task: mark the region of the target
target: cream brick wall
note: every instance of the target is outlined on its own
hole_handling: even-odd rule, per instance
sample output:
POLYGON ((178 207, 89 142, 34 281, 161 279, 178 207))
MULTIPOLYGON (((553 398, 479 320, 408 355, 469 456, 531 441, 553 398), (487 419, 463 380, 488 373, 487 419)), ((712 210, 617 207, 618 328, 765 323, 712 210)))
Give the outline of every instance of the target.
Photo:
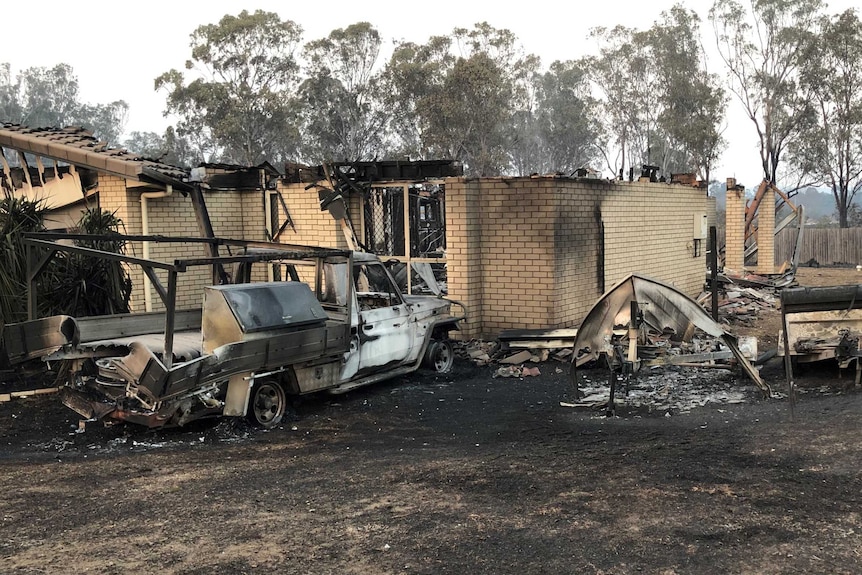
MULTIPOLYGON (((505 328, 575 327, 605 289, 632 271, 661 279, 694 296, 704 282, 706 244, 697 258, 693 256, 692 215, 711 211, 704 190, 675 185, 547 178, 448 178, 446 184, 447 265, 449 297, 465 303, 469 319, 460 337, 492 337, 505 328)), ((279 184, 297 231, 288 228, 280 239, 285 243, 347 248, 340 226, 319 207, 317 191, 302 184, 279 184)), ((204 194, 217 236, 264 240, 265 218, 263 192, 216 192, 204 194)), ((190 199, 176 193, 172 197, 150 201, 150 234, 199 236, 190 199)), ((137 192, 129 192, 121 180, 107 178, 99 184, 104 187, 103 206, 117 205, 130 233, 140 233, 140 205, 137 192)), ((204 285, 210 284, 210 267, 186 273, 178 293, 180 307, 199 307, 204 285)), ((202 246, 186 245, 179 250, 153 246, 150 257, 170 261, 177 257, 204 256, 202 246)), ((360 197, 351 196, 349 210, 361 240, 360 197)), ((135 302, 143 301, 139 280, 135 285, 135 302)), ((140 255, 141 245, 132 246, 140 255)))
POLYGON ((775 193, 773 187, 769 186, 765 193, 757 212, 757 273, 766 275, 775 273, 775 250, 774 246, 775 214, 775 193))
MULTIPOLYGON (((138 235, 142 233, 141 213, 138 192, 128 191, 125 180, 119 177, 100 173, 98 179, 99 203, 101 209, 114 213, 123 223, 123 227, 120 232, 130 235, 138 235)), ((132 282, 132 292, 130 300, 130 309, 134 312, 144 312, 143 291, 144 274, 140 267, 135 265, 127 265, 126 267, 132 282)), ((142 257, 141 242, 129 242, 126 247, 127 255, 142 257)))
POLYGON ((605 270, 608 289, 630 273, 639 273, 663 281, 690 295, 697 295, 703 287, 706 263, 706 240, 702 242, 696 258, 693 237, 693 219, 696 214, 708 214, 708 204, 705 190, 686 186, 657 183, 619 182, 603 198, 601 207, 605 228, 606 257, 605 270))
POLYGON ((600 295, 602 274, 606 290, 630 273, 638 273, 662 280, 693 296, 700 292, 704 281, 706 244, 702 244, 697 258, 694 254, 693 215, 708 213, 709 204, 704 190, 677 185, 540 178, 487 178, 480 180, 447 180, 447 235, 450 297, 468 303, 472 319, 462 332, 463 337, 494 337, 501 329, 567 327, 576 326, 600 295))
POLYGON ((727 182, 725 224, 726 233, 725 246, 725 259, 724 268, 738 272, 742 272, 744 267, 745 231, 745 205, 746 201, 743 188, 737 188, 735 180, 731 178, 727 182))
MULTIPOLYGON (((263 241, 268 241, 265 209, 266 193, 262 190, 257 191, 247 191, 239 193, 237 200, 239 212, 242 216, 242 234, 241 239, 263 241)), ((267 266, 263 264, 258 264, 253 267, 252 281, 267 281, 270 277, 267 266)))
POLYGON ((447 278, 449 293, 459 293, 458 300, 465 305, 468 322, 464 328, 469 331, 471 325, 481 318, 484 300, 483 281, 483 238, 481 232, 481 212, 480 189, 478 181, 468 181, 451 179, 446 182, 447 278))
MULTIPOLYGON (((294 184, 279 182, 278 186, 282 194, 295 227, 295 231, 289 226, 280 238, 281 243, 285 243, 325 247, 332 247, 347 249, 347 243, 340 226, 329 213, 320 209, 318 193, 316 188, 305 189, 307 184, 294 184)), ((350 200, 348 208, 352 221, 357 228, 356 233, 360 235, 359 225, 360 219, 360 198, 354 195, 350 200)), ((279 206, 279 221, 283 223, 285 216, 279 206)))
POLYGON ((483 286, 484 278, 483 267, 485 260, 482 255, 485 248, 486 241, 482 233, 482 211, 484 207, 479 180, 449 179, 446 182, 446 214, 447 278, 449 295, 464 304, 468 321, 462 325, 462 335, 475 334, 480 332, 485 297, 494 297, 493 293, 485 293, 483 286), (456 298, 451 295, 458 294, 456 298))
MULTIPOLYGON (((149 235, 201 237, 190 196, 186 197, 175 190, 171 197, 147 199, 147 207, 149 223, 149 235)), ((177 309, 196 309, 201 307, 204 286, 211 285, 211 267, 191 268, 186 272, 179 274, 177 289, 177 309)), ((206 256, 205 248, 198 244, 167 244, 149 243, 149 258, 171 263, 176 259, 184 259, 206 256)), ((223 231, 217 223, 218 219, 213 212, 212 202, 208 194, 204 196, 213 222, 216 235, 223 231)), ((155 289, 151 289, 152 311, 163 311, 164 307, 155 289)), ((168 280, 166 272, 156 272, 166 290, 168 280)), ((141 285, 141 301, 144 301, 143 294, 144 286, 141 285)), ((140 253, 143 253, 143 244, 140 242, 140 253)))
MULTIPOLYGON (((261 191, 213 191, 203 193, 216 237, 262 241, 266 239, 261 191)), ((177 191, 168 197, 148 199, 149 235, 201 237, 191 199, 177 191)), ((114 212, 123 220, 125 234, 136 235, 143 234, 140 191, 128 189, 123 179, 111 176, 100 175, 99 184, 100 205, 104 209, 114 212)), ((197 267, 180 274, 177 292, 177 309, 192 309, 201 307, 204 286, 212 285, 212 267, 197 267)), ((166 262, 181 258, 206 257, 205 247, 199 244, 177 244, 171 245, 150 243, 149 258, 166 262)), ((145 312, 145 277, 139 266, 128 266, 134 289, 130 302, 133 312, 145 312)), ((126 249, 129 256, 144 257, 144 242, 130 242, 126 249)), ((156 291, 151 288, 152 310, 159 311, 165 309, 156 291)), ((257 265, 254 280, 262 281, 267 278, 266 268, 257 265)), ((160 271, 156 273, 167 289, 167 273, 160 271)))
POLYGON ((602 239, 603 229, 601 207, 602 189, 593 183, 573 182, 559 182, 556 189, 556 203, 559 207, 555 220, 555 248, 556 256, 554 301, 556 302, 552 325, 558 327, 574 327, 588 311, 602 291, 600 280, 605 263, 602 239))
MULTIPOLYGON (((514 328, 540 328, 552 323, 555 315, 553 298, 548 297, 554 289, 554 224, 555 210, 553 180, 534 181, 522 178, 514 179, 482 179, 479 183, 478 211, 480 228, 473 227, 473 232, 479 232, 481 244, 482 293, 481 324, 483 332, 514 328)), ((453 193, 447 191, 447 198, 451 202, 453 193)), ((449 260, 452 266, 456 261, 453 255, 449 260)))
POLYGON ((711 227, 718 227, 717 198, 713 196, 709 196, 707 199, 707 204, 708 226, 711 227))
MULTIPOLYGON (((212 191, 203 193, 215 236, 224 238, 266 241, 262 195, 263 191, 212 191)), ((201 237, 191 199, 175 192, 170 198, 149 200, 150 233, 173 236, 201 237)), ((191 268, 180 276, 177 294, 177 309, 199 308, 202 304, 204 288, 213 283, 211 266, 191 268)), ((151 244, 151 257, 165 261, 181 258, 207 257, 205 247, 200 244, 184 244, 174 246, 151 244)), ((265 281, 268 276, 264 265, 256 265, 254 281, 265 281)), ((163 309, 154 292, 154 310, 163 309)), ((227 249, 221 248, 220 255, 227 255, 227 249)))

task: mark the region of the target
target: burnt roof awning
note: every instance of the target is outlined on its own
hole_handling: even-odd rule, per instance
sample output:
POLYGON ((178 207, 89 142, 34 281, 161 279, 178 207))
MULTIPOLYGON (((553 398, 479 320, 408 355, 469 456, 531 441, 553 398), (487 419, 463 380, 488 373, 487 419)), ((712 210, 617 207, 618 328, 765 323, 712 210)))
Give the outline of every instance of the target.
POLYGON ((4 123, 0 128, 0 147, 13 149, 21 152, 44 157, 100 172, 138 181, 172 185, 180 189, 190 189, 189 172, 186 168, 166 164, 131 153, 124 149, 109 147, 106 142, 100 141, 93 137, 92 132, 80 127, 52 128, 32 128, 18 124, 4 123))
MULTIPOLYGON (((460 162, 453 160, 434 160, 412 161, 391 160, 392 161, 336 162, 325 165, 333 172, 344 178, 359 182, 408 181, 419 181, 429 179, 437 179, 447 177, 459 177, 463 175, 463 167, 460 162)), ((307 166, 289 163, 285 165, 285 180, 294 183, 304 182, 308 183, 327 179, 326 170, 323 165, 313 166, 307 166)))

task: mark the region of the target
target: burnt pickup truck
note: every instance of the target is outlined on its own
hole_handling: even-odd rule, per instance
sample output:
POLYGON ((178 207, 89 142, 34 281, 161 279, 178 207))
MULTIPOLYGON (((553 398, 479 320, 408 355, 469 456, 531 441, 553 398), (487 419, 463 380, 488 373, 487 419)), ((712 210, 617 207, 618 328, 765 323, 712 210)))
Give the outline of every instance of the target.
POLYGON ((162 262, 58 244, 57 240, 81 237, 57 233, 47 239, 28 237, 30 246, 49 252, 73 251, 141 266, 163 302, 166 311, 80 318, 55 316, 5 326, 2 334, 7 363, 14 364, 38 358, 56 368, 63 381, 62 402, 87 419, 140 424, 148 427, 179 426, 199 418, 220 416, 247 417, 260 426, 273 427, 283 419, 289 396, 325 391, 337 393, 412 372, 423 366, 443 373, 451 368, 454 353, 449 334, 464 317, 452 314, 453 301, 438 297, 401 294, 385 265, 374 255, 335 249, 218 239, 169 239, 158 236, 122 236, 128 240, 207 242, 211 254, 221 247, 227 255, 162 262), (213 277, 233 278, 234 282, 204 288, 202 308, 176 310, 178 276, 196 266, 213 266, 213 277), (252 267, 262 263, 284 280, 251 283, 252 267))

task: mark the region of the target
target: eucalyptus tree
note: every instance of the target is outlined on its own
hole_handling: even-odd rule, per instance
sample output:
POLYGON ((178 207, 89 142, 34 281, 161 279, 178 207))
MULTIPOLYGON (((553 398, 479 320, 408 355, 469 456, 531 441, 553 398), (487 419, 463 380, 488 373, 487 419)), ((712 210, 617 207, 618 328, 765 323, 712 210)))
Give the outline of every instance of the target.
POLYGON ((531 91, 530 104, 527 108, 514 109, 506 124, 504 137, 507 142, 509 171, 519 176, 565 170, 553 167, 548 159, 537 114, 538 110, 538 85, 531 91))
POLYGON ((19 77, 20 87, 20 98, 22 113, 22 123, 29 126, 39 127, 43 126, 62 127, 71 125, 75 122, 80 102, 78 80, 69 64, 58 64, 52 68, 34 67, 24 70, 19 77))
POLYGON ((590 35, 598 44, 598 55, 584 57, 581 67, 592 70, 591 78, 598 89, 600 113, 604 135, 602 153, 607 167, 615 174, 624 175, 629 168, 642 164, 652 164, 654 139, 658 120, 658 92, 655 88, 659 79, 642 32, 622 26, 612 28, 598 27, 591 30, 590 35))
POLYGON ((220 160, 251 165, 266 160, 275 161, 294 158, 297 153, 299 134, 295 112, 294 98, 299 81, 299 66, 295 54, 302 37, 302 28, 293 21, 283 20, 275 13, 258 10, 252 13, 244 10, 236 16, 226 14, 218 23, 199 26, 191 35, 191 58, 186 61, 184 72, 173 68, 156 78, 154 88, 168 92, 165 113, 177 115, 176 135, 194 145, 198 160, 220 160))
POLYGON ((313 161, 336 160, 367 160, 382 154, 386 116, 379 92, 378 58, 382 41, 378 31, 368 22, 359 22, 342 29, 333 30, 327 37, 309 42, 304 49, 304 57, 308 63, 306 77, 300 88, 300 98, 304 141, 304 156, 313 161))
POLYGON ((113 146, 119 145, 125 127, 129 106, 123 99, 105 104, 84 104, 80 105, 74 117, 74 123, 90 129, 95 137, 113 146))
POLYGON ((59 64, 53 67, 33 67, 25 69, 13 77, 10 64, 0 64, 0 121, 12 122, 34 127, 51 127, 82 126, 92 131, 94 135, 110 144, 117 144, 124 128, 128 107, 125 101, 120 100, 104 104, 93 104, 81 102, 78 79, 72 67, 67 64, 59 64))
POLYGON ((546 72, 536 77, 537 93, 536 121, 540 161, 538 173, 553 172, 571 173, 578 169, 586 166, 596 159, 600 146, 599 122, 595 111, 596 103, 591 94, 586 70, 576 61, 554 61, 546 72))
POLYGON ((526 54, 512 31, 495 28, 484 22, 469 28, 456 28, 450 36, 434 36, 425 44, 399 42, 381 77, 388 110, 392 111, 390 125, 396 152, 421 158, 440 157, 462 161, 467 175, 495 175, 511 172, 513 160, 521 153, 513 149, 521 132, 514 127, 533 111, 535 103, 532 81, 540 62, 534 55, 526 54))
POLYGON ((700 19, 696 13, 677 4, 668 11, 662 13, 660 18, 646 33, 644 39, 649 45, 660 80, 656 87, 660 104, 657 124, 664 140, 659 164, 666 171, 688 172, 693 169, 703 181, 709 182, 712 168, 719 157, 725 143, 721 132, 727 101, 717 76, 708 72, 699 32, 700 19))
POLYGON ((478 176, 500 175, 507 167, 507 149, 504 138, 511 97, 511 86, 507 83, 499 66, 485 53, 477 53, 465 58, 458 58, 446 75, 440 90, 435 90, 431 95, 420 100, 417 105, 417 113, 426 126, 424 135, 427 147, 434 156, 462 160, 467 174, 478 176))
POLYGON ((799 135, 801 126, 810 112, 810 93, 800 81, 800 74, 807 48, 813 38, 813 30, 823 7, 821 0, 750 0, 744 4, 736 0, 716 0, 708 14, 714 29, 718 51, 728 71, 731 90, 741 104, 756 130, 763 176, 770 181, 778 183, 781 161, 788 147, 799 135))
POLYGON ((123 142, 123 146, 130 152, 146 158, 160 161, 172 165, 189 167, 200 161, 195 152, 200 147, 200 141, 196 144, 187 137, 178 136, 174 128, 170 125, 162 135, 149 131, 145 132, 133 131, 123 142))
POLYGON ((614 173, 625 174, 626 169, 642 164, 657 165, 662 173, 695 171, 708 182, 711 167, 719 156, 723 142, 720 130, 725 108, 725 100, 719 87, 717 78, 706 71, 704 52, 699 41, 699 19, 696 13, 676 4, 668 11, 662 12, 658 20, 647 31, 618 26, 612 29, 596 28, 590 33, 599 43, 598 54, 584 59, 581 66, 592 71, 591 78, 598 88, 606 145, 603 151, 607 165, 614 173))
MULTIPOLYGON (((502 83, 496 97, 487 103, 501 106, 501 110, 493 111, 487 105, 485 113, 501 113, 501 124, 487 140, 488 157, 497 156, 496 165, 488 173, 493 174, 514 172, 523 175, 543 170, 541 153, 541 136, 536 118, 537 102, 537 90, 536 81, 541 65, 539 57, 526 51, 514 33, 507 29, 498 29, 485 22, 478 22, 470 29, 457 27, 452 34, 458 56, 469 59, 481 54, 488 59, 484 62, 494 65, 501 75, 502 83)), ((482 168, 488 170, 490 165, 482 168)))
POLYGON ((18 121, 22 117, 22 113, 19 95, 20 89, 20 82, 13 76, 10 63, 0 63, 0 121, 18 121))
POLYGON ((447 36, 433 36, 424 44, 401 41, 395 43, 392 55, 381 73, 380 90, 389 118, 387 133, 390 139, 390 152, 396 156, 422 160, 431 159, 430 143, 427 134, 427 121, 419 114, 420 103, 441 90, 447 73, 456 59, 451 52, 452 39, 447 36))
POLYGON ((159 159, 166 155, 167 149, 164 137, 155 132, 149 131, 132 131, 123 142, 123 147, 132 153, 151 159, 159 159))
POLYGON ((803 58, 801 80, 806 92, 812 95, 813 112, 806 123, 802 125, 800 136, 790 148, 792 160, 816 181, 829 187, 834 197, 840 227, 850 226, 854 198, 862 187, 862 23, 854 10, 848 10, 841 14, 821 19, 815 39, 803 58))
POLYGON ((541 62, 537 56, 520 52, 513 63, 501 61, 504 70, 511 70, 505 80, 511 87, 511 99, 509 105, 508 119, 504 123, 503 142, 506 148, 508 157, 506 171, 520 175, 528 175, 534 173, 545 173, 558 170, 549 166, 538 116, 540 92, 539 80, 541 76, 540 66, 541 62))

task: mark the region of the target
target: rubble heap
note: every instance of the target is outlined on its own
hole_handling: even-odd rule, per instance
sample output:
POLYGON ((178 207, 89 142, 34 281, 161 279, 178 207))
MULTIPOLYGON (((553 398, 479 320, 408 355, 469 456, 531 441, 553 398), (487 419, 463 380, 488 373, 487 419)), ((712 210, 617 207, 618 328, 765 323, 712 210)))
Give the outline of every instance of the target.
POLYGON ((735 286, 732 288, 728 287, 721 296, 719 300, 719 321, 724 324, 749 326, 753 325, 761 311, 775 309, 778 301, 778 297, 775 288, 756 288, 735 286))
MULTIPOLYGON (((541 375, 539 365, 550 361, 565 364, 572 363, 573 343, 569 343, 569 347, 541 347, 543 343, 533 342, 529 344, 507 341, 505 331, 499 341, 472 340, 461 344, 456 351, 459 356, 477 366, 497 366, 493 377, 527 377, 541 375)), ((638 346, 638 358, 645 367, 669 366, 717 368, 731 368, 734 364, 732 352, 717 338, 700 333, 689 341, 682 341, 671 331, 656 333, 651 331, 642 333, 642 341, 638 346)), ((741 337, 739 343, 744 356, 752 361, 757 355, 757 340, 752 337, 741 337)), ((555 368, 560 372, 565 365, 555 368)), ((562 342, 554 342, 550 345, 555 345, 562 342)))

